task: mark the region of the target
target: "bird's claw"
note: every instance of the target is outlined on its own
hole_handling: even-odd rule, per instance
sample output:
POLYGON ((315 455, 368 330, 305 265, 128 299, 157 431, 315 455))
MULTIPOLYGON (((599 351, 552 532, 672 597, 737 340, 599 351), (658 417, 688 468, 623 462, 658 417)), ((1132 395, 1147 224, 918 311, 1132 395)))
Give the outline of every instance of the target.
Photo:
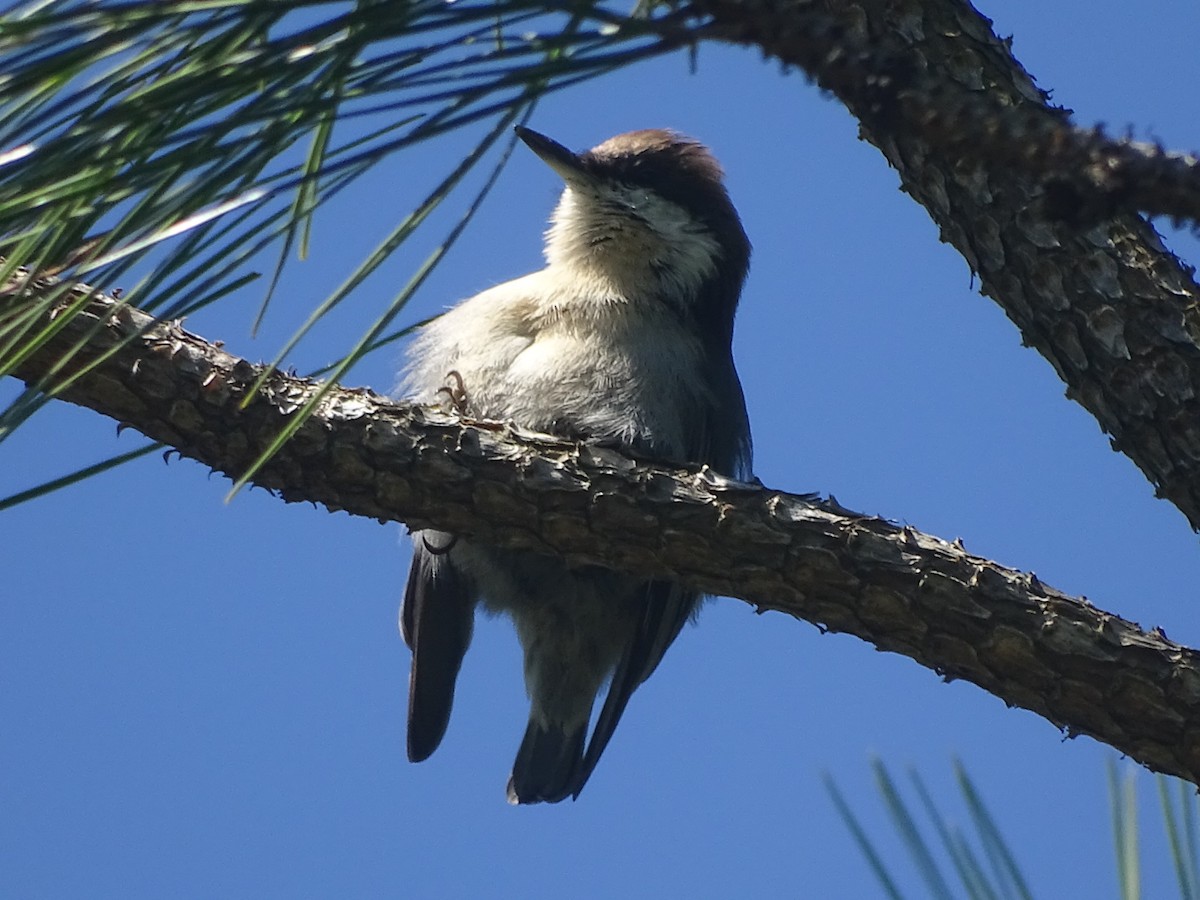
POLYGON ((466 414, 468 403, 468 396, 462 375, 456 370, 450 370, 446 376, 447 385, 438 389, 436 393, 439 398, 444 398, 452 410, 461 415, 466 414))

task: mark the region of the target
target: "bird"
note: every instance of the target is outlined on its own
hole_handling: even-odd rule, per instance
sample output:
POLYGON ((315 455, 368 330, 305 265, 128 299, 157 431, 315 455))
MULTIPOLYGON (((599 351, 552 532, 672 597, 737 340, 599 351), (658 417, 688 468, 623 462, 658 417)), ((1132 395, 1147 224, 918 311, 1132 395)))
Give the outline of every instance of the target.
MULTIPOLYGON (((625 132, 579 154, 534 130, 517 126, 517 136, 565 183, 544 242, 545 268, 482 291, 447 310, 420 331, 408 349, 400 392, 415 402, 434 404, 449 398, 464 417, 500 421, 573 440, 597 442, 670 464, 701 464, 736 480, 750 477, 752 446, 744 396, 732 356, 734 318, 749 267, 751 245, 725 186, 722 168, 705 145, 669 129, 625 132)), ((446 732, 461 664, 471 640, 477 607, 511 618, 522 646, 530 715, 506 786, 512 804, 554 803, 580 796, 635 690, 651 675, 703 598, 668 580, 641 578, 532 552, 507 550, 431 528, 413 532, 413 554, 400 615, 401 633, 412 653, 407 734, 408 759, 418 763, 432 755, 446 732), (588 738, 593 708, 606 683, 607 693, 588 738)))

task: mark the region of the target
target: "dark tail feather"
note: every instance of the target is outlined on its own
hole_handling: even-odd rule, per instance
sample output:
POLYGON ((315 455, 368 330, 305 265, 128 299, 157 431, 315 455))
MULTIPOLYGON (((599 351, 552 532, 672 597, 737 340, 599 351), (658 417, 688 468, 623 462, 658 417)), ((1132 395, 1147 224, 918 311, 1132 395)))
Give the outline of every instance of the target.
POLYGON ((652 582, 647 585, 643 618, 615 671, 604 703, 576 776, 576 785, 573 792, 576 799, 590 777, 609 742, 633 693, 656 669, 666 650, 679 634, 683 626, 698 604, 699 597, 668 582, 652 582))
POLYGON ((540 802, 558 803, 577 792, 576 782, 582 758, 588 722, 569 732, 552 725, 545 728, 531 719, 514 763, 507 789, 509 803, 530 804, 540 802))
POLYGON ((412 667, 410 675, 407 749, 410 761, 419 762, 431 755, 443 737, 450 717, 456 679, 471 637, 474 607, 469 587, 448 560, 432 553, 422 544, 415 549, 402 610, 401 623, 403 635, 413 652, 412 667))

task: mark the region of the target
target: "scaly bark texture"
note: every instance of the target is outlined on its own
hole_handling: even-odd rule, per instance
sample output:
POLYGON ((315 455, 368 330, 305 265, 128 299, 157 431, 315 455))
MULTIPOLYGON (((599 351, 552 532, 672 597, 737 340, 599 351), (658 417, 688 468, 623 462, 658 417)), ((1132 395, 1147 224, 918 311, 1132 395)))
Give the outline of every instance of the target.
MULTIPOLYGON (((1037 578, 971 555, 961 546, 823 501, 727 480, 707 470, 667 468, 601 448, 516 431, 505 424, 468 421, 435 409, 397 404, 368 391, 333 388, 315 413, 254 480, 289 501, 309 501, 359 515, 476 536, 506 547, 539 550, 648 576, 672 578, 708 593, 732 596, 870 641, 881 649, 901 653, 949 678, 967 679, 1012 705, 1032 710, 1072 735, 1089 734, 1154 769, 1200 783, 1200 654, 1042 584, 1037 578)), ((48 347, 22 363, 17 376, 31 383, 45 379, 70 347, 82 347, 69 364, 75 377, 59 396, 117 419, 219 471, 237 475, 315 392, 317 383, 273 372, 258 393, 249 394, 262 369, 170 324, 81 287, 57 306, 83 298, 83 313, 68 320, 48 347)), ((0 288, 0 318, 26 309, 49 284, 0 288)), ((45 322, 54 321, 54 308, 45 307, 45 322)))
POLYGON ((958 249, 981 280, 983 292, 994 299, 1067 384, 1067 394, 1094 415, 1116 449, 1130 456, 1162 496, 1182 510, 1194 529, 1200 526, 1200 295, 1191 270, 1165 249, 1155 231, 1131 209, 1138 195, 1129 182, 1152 167, 1166 182, 1146 189, 1150 201, 1170 190, 1170 179, 1186 182, 1195 162, 1181 157, 1160 166, 1133 158, 1110 172, 1103 153, 1066 129, 1067 112, 1052 107, 985 18, 963 0, 697 0, 696 7, 714 17, 716 33, 727 40, 753 45, 787 63, 802 67, 860 118, 864 138, 877 146, 899 173, 904 190, 925 206, 946 241, 958 249))

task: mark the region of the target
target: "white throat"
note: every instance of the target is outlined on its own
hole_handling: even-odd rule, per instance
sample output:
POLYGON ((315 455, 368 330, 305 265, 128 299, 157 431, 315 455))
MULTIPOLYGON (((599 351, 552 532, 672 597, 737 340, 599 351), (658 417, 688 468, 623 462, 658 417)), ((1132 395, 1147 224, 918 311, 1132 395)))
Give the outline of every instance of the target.
POLYGON ((713 235, 684 208, 648 190, 621 186, 605 190, 603 194, 580 193, 581 189, 567 187, 555 209, 546 238, 545 254, 549 269, 590 284, 600 291, 629 300, 666 293, 687 302, 716 270, 722 248, 713 235))

